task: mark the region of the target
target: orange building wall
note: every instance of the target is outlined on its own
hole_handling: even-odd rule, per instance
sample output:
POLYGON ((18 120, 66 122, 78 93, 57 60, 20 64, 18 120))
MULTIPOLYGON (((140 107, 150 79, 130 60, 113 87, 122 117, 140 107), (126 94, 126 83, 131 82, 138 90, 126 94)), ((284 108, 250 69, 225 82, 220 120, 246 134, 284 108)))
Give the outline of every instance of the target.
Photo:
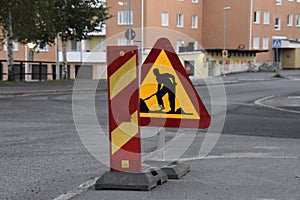
POLYGON ((295 27, 295 15, 300 13, 300 3, 296 2, 296 0, 294 2, 290 2, 287 0, 282 0, 282 6, 277 6, 273 0, 266 0, 262 1, 258 0, 254 0, 253 8, 253 12, 260 9, 260 24, 253 24, 253 36, 260 36, 260 49, 262 49, 262 39, 265 35, 269 37, 269 52, 263 53, 257 55, 257 62, 272 62, 274 59, 274 52, 272 48, 272 36, 277 36, 281 37, 283 36, 289 38, 295 39, 300 38, 300 27, 295 27), (264 11, 270 11, 270 23, 267 25, 263 23, 263 17, 264 11), (281 30, 275 30, 274 25, 275 27, 275 20, 278 16, 281 20, 281 30), (293 26, 287 26, 287 18, 288 14, 293 14, 293 26))
POLYGON ((250 26, 250 0, 214 0, 212 1, 204 1, 203 6, 203 44, 205 48, 223 48, 224 39, 224 12, 223 8, 227 6, 231 6, 231 9, 226 11, 226 49, 235 49, 241 44, 245 44, 245 49, 249 49, 249 44, 250 36, 249 32, 250 26))

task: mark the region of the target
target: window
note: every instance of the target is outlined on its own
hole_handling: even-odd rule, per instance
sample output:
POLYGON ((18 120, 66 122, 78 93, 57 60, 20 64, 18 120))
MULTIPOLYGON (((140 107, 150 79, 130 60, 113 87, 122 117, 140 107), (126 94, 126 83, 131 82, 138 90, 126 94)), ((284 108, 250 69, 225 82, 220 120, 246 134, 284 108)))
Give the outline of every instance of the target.
POLYGON ((104 39, 99 39, 98 42, 98 48, 100 52, 106 52, 106 40, 104 39))
POLYGON ((300 14, 299 14, 295 16, 295 25, 298 27, 300 27, 300 14))
POLYGON ((300 0, 297 0, 298 3, 300 3, 300 0))
POLYGON ((127 39, 125 38, 118 38, 118 45, 121 46, 127 45, 127 39))
POLYGON ((168 12, 162 12, 161 15, 161 25, 164 26, 168 26, 169 24, 169 17, 168 12))
POLYGON ((177 40, 176 43, 176 51, 179 52, 184 52, 185 50, 184 41, 182 40, 177 40))
POLYGON ((193 61, 190 61, 184 60, 184 67, 188 76, 194 76, 194 65, 195 61, 191 60, 193 61))
POLYGON ((76 40, 71 40, 70 43, 70 50, 73 51, 80 51, 80 43, 76 40))
POLYGON ((264 14, 264 24, 269 24, 270 16, 270 12, 269 11, 265 11, 264 14))
POLYGON ((290 2, 294 2, 294 0, 287 0, 290 2))
POLYGON ((259 24, 260 22, 260 11, 258 10, 259 11, 255 11, 254 14, 254 22, 255 24, 259 24))
POLYGON ((198 27, 198 16, 194 15, 192 17, 192 28, 193 28, 197 29, 198 27))
POLYGON ((287 26, 292 26, 293 24, 293 14, 288 14, 287 19, 287 26))
POLYGON ((281 19, 279 18, 275 18, 275 30, 280 30, 281 28, 281 19))
POLYGON ((253 48, 255 49, 259 49, 259 37, 254 37, 253 40, 253 48))
POLYGON ((184 15, 182 14, 177 14, 177 27, 184 27, 184 15))
POLYGON ((269 39, 266 35, 266 37, 263 37, 263 49, 266 49, 264 50, 269 49, 269 39))
MULTIPOLYGON (((14 41, 13 42, 13 51, 18 51, 19 50, 18 47, 18 42, 14 41)), ((4 46, 4 50, 7 51, 7 45, 6 47, 7 43, 5 41, 4 46)))
POLYGON ((90 51, 89 42, 90 41, 86 39, 82 39, 84 40, 81 40, 81 42, 82 48, 81 46, 81 51, 88 52, 90 51))
POLYGON ((118 11, 118 25, 133 25, 133 12, 131 11, 118 11))
POLYGON ((49 47, 47 43, 46 45, 41 48, 42 47, 37 47, 35 50, 35 51, 40 52, 48 52, 49 51, 49 47))
POLYGON ((281 6, 282 4, 282 0, 276 0, 276 4, 277 6, 281 6))
POLYGON ((192 0, 192 3, 198 3, 198 0, 192 0))

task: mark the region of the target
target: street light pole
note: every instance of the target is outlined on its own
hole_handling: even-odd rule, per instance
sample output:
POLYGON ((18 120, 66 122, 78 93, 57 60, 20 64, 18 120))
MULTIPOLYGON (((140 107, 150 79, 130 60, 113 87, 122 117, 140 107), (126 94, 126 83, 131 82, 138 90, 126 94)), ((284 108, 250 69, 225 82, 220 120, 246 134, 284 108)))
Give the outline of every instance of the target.
POLYGON ((128 33, 127 44, 130 45, 131 43, 132 38, 131 21, 131 0, 127 0, 127 2, 124 2, 120 1, 117 3, 121 6, 127 5, 126 6, 127 17, 126 24, 126 32, 124 33, 128 33))
POLYGON ((131 45, 132 36, 131 31, 131 0, 128 0, 127 3, 128 20, 127 25, 127 29, 129 32, 128 31, 129 35, 129 45, 131 45))
MULTIPOLYGON (((224 32, 223 37, 224 35, 223 42, 223 50, 226 50, 226 11, 230 10, 232 8, 228 6, 227 6, 225 7, 224 8, 224 32)), ((226 60, 225 58, 223 62, 224 68, 224 77, 225 75, 225 70, 226 60)))
POLYGON ((27 42, 27 46, 29 49, 29 62, 30 60, 29 67, 29 72, 27 72, 27 69, 26 72, 29 73, 31 74, 31 81, 32 79, 32 62, 34 59, 34 51, 36 44, 32 42, 28 43, 27 42))
POLYGON ((224 50, 226 50, 226 11, 231 9, 231 7, 227 6, 228 7, 224 7, 224 42, 223 40, 224 44, 224 48, 223 46, 224 50))

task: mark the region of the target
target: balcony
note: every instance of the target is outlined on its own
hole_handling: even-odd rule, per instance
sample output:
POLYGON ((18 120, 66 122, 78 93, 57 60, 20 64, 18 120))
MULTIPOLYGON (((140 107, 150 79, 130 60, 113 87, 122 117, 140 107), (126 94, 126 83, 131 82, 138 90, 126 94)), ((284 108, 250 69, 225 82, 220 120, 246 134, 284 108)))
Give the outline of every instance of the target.
MULTIPOLYGON (((89 52, 87 51, 67 51, 67 60, 68 62, 81 63, 106 63, 106 52, 94 51, 89 52)), ((59 51, 59 61, 61 62, 63 61, 62 52, 63 51, 59 51)))

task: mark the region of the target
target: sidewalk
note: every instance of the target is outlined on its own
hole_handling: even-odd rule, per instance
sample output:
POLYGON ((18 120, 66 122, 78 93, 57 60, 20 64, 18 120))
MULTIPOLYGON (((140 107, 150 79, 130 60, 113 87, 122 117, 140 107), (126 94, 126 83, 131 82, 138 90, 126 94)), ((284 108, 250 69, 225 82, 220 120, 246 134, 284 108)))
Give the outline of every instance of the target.
MULTIPOLYGON (((75 80, 59 80, 57 81, 53 81, 31 82, 8 82, 6 81, 0 82, 0 96, 22 95, 56 93, 72 93, 75 80)), ((256 81, 274 80, 273 75, 276 73, 272 72, 243 72, 245 73, 227 74, 226 76, 218 77, 214 77, 203 79, 195 78, 191 77, 191 80, 195 86, 201 86, 215 84, 232 84, 241 82, 256 81)), ((83 90, 88 89, 90 84, 94 85, 97 84, 97 90, 107 90, 107 81, 103 79, 99 80, 82 80, 81 83, 86 85, 86 87, 83 86, 83 90)), ((300 70, 283 70, 281 74, 287 78, 300 78, 300 70)))
MULTIPOLYGON (((33 82, 11 82, 3 81, 5 82, 0 82, 0 96, 6 96, 25 95, 29 95, 33 94, 36 95, 40 94, 59 93, 72 93, 74 89, 73 87, 74 87, 75 80, 59 80, 55 81, 51 81, 33 82)), ((107 81, 105 80, 85 80, 80 82, 86 85, 85 89, 82 90, 85 90, 89 88, 88 84, 89 85, 97 85, 97 90, 106 90, 107 88, 107 81)))

